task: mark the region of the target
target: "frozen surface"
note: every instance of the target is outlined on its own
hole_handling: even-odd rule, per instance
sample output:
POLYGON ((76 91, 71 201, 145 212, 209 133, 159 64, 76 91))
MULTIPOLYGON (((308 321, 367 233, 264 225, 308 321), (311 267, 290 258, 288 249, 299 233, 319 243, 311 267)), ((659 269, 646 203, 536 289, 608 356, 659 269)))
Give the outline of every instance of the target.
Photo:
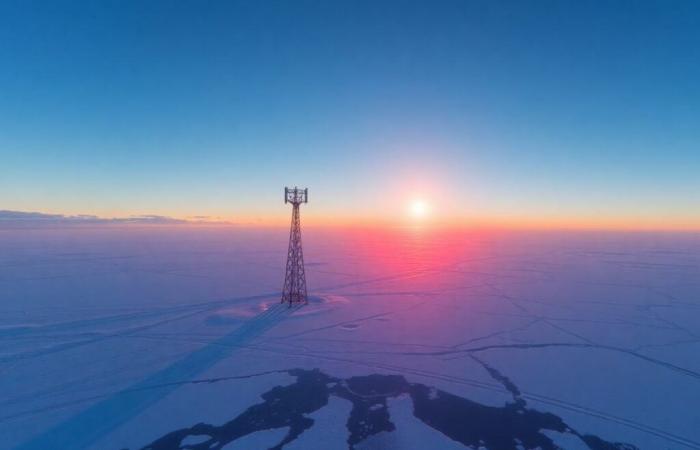
POLYGON ((310 305, 290 309, 277 304, 283 276, 287 231, 283 230, 177 226, 106 226, 0 230, 0 449, 134 449, 335 448, 580 448, 700 449, 700 429, 697 411, 700 381, 700 236, 688 233, 534 233, 440 232, 417 229, 352 231, 306 228, 304 242, 310 305))

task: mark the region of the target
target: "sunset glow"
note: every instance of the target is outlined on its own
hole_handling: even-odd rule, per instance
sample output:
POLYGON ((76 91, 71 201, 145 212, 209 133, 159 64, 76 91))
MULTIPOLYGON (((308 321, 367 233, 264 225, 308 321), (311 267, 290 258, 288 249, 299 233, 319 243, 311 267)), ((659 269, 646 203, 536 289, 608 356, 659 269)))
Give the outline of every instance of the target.
POLYGON ((415 199, 410 205, 410 212, 413 217, 418 218, 422 218, 429 214, 429 208, 426 202, 419 199, 415 199))

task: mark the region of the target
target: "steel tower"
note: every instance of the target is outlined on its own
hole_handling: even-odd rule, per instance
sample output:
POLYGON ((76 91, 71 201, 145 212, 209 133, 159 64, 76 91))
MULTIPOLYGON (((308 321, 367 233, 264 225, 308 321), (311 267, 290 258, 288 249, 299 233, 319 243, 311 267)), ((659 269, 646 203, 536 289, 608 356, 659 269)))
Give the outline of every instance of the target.
POLYGON ((300 203, 308 203, 308 189, 290 188, 285 187, 285 203, 292 203, 292 216, 284 286, 281 299, 281 303, 288 302, 290 307, 294 304, 308 304, 302 246, 300 223, 300 203))

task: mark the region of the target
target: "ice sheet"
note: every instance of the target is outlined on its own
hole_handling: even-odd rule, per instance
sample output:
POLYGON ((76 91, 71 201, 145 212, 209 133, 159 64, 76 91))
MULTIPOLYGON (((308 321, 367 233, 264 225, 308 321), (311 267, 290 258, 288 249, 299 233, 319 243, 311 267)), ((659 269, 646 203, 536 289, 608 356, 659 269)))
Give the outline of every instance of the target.
MULTIPOLYGON (((282 280, 287 233, 284 229, 180 227, 97 227, 0 231, 0 433, 4 448, 45 449, 48 441, 73 449, 138 449, 172 432, 202 423, 220 427, 260 402, 264 392, 295 382, 288 370, 318 370, 341 381, 371 375, 400 375, 404 380, 478 404, 493 412, 515 407, 553 414, 574 431, 547 431, 543 436, 596 448, 592 438, 585 442, 576 433, 645 448, 700 448, 694 401, 700 394, 700 363, 696 352, 700 337, 700 236, 689 233, 498 232, 304 229, 310 305, 296 310, 277 305, 282 280)), ((439 429, 413 416, 409 397, 395 398, 385 397, 398 429, 371 435, 357 449, 382 439, 438 442, 438 437, 462 446, 439 429)), ((329 429, 348 431, 349 403, 331 393, 328 405, 308 414, 316 421, 284 448, 313 448, 313 440, 327 441, 329 429)), ((229 444, 279 442, 287 433, 278 428, 245 436, 229 444)))

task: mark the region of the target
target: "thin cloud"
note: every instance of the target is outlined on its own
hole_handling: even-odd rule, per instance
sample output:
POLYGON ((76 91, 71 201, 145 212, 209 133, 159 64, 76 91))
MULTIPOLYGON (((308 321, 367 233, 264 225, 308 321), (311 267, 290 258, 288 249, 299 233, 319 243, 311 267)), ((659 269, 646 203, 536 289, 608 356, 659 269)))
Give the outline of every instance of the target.
POLYGON ((122 224, 163 225, 202 224, 231 224, 230 222, 210 220, 209 216, 195 216, 197 220, 189 220, 179 219, 167 216, 157 215, 139 215, 126 217, 104 218, 93 215, 72 215, 52 214, 37 212, 30 212, 6 210, 0 210, 0 228, 25 228, 52 226, 58 227, 63 226, 96 225, 118 225, 122 224))

